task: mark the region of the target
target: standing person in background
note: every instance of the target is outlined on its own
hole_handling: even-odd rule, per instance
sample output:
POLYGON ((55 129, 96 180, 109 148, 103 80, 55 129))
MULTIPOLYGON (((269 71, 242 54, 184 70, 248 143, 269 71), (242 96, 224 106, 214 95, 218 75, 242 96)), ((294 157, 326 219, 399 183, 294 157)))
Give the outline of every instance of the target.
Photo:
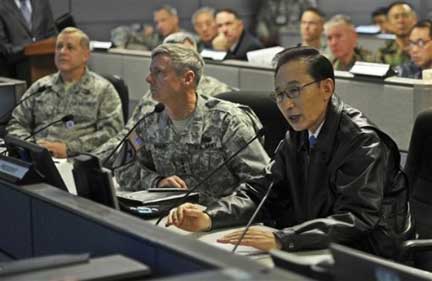
POLYGON ((396 39, 390 41, 382 48, 378 50, 376 61, 382 63, 390 64, 393 67, 398 66, 409 60, 409 51, 408 53, 409 43, 408 39, 411 28, 415 25, 417 18, 416 14, 410 3, 402 1, 398 1, 389 5, 387 10, 388 28, 396 35, 396 39))
POLYGON ((42 39, 55 36, 57 32, 55 26, 52 12, 49 0, 39 0, 35 1, 25 0, 0 0, 0 76, 4 76, 26 80, 23 73, 27 65, 25 63, 19 64, 24 58, 23 52, 25 46, 42 39))
POLYGON ((192 22, 194 29, 198 36, 198 40, 197 45, 198 51, 205 49, 213 49, 212 43, 213 39, 217 36, 218 31, 217 26, 215 19, 215 9, 208 7, 203 7, 194 12, 192 16, 192 22))
MULTIPOLYGON (((259 39, 263 44, 266 47, 281 45, 281 34, 289 32, 297 32, 299 29, 300 17, 307 8, 317 6, 316 0, 260 0, 258 6, 255 31, 259 39)), ((299 42, 292 42, 293 45, 299 42)))
POLYGON ((301 46, 308 46, 313 47, 322 51, 324 51, 326 47, 325 43, 321 41, 322 34, 324 30, 325 16, 323 12, 316 8, 310 7, 312 8, 308 8, 303 12, 300 23, 300 29, 302 40, 301 46))

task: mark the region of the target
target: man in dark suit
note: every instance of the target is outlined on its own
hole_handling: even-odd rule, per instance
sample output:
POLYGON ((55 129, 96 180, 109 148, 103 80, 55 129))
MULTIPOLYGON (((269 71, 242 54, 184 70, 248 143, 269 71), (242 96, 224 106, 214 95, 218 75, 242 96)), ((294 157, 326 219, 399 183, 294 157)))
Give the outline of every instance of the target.
POLYGON ((245 30, 244 25, 242 20, 236 11, 229 9, 222 9, 217 12, 216 17, 216 21, 218 28, 219 34, 215 40, 219 40, 223 41, 227 52, 225 59, 230 59, 247 60, 246 53, 250 51, 259 49, 263 48, 262 44, 251 34, 245 30))
POLYGON ((52 11, 50 5, 49 0, 0 0, 0 76, 22 78, 24 77, 17 77, 17 71, 16 66, 23 58, 23 50, 25 46, 39 40, 55 35, 56 31, 52 11))

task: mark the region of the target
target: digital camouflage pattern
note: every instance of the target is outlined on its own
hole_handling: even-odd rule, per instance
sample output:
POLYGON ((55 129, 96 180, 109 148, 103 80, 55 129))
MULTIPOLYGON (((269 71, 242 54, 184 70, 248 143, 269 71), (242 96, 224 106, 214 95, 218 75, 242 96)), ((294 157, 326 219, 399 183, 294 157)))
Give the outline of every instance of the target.
MULTIPOLYGON (((256 131, 262 126, 255 114, 247 107, 206 96, 198 95, 197 106, 193 115, 183 132, 176 132, 174 126, 165 111, 151 115, 145 119, 137 126, 136 131, 141 146, 136 154, 137 160, 115 171, 116 180, 124 190, 134 191, 155 187, 162 178, 174 175, 178 176, 184 180, 190 189, 203 179, 212 171, 237 151, 256 135, 256 131)), ((235 187, 243 180, 261 174, 270 159, 259 141, 254 141, 244 150, 219 171, 198 188, 200 195, 200 203, 208 204, 219 198, 232 192, 235 187)))
POLYGON ((81 80, 67 88, 63 82, 59 73, 53 74, 40 79, 31 86, 22 97, 23 99, 30 95, 34 94, 34 96, 26 100, 13 111, 11 119, 7 127, 8 134, 24 139, 40 128, 69 114, 74 115, 74 120, 65 124, 60 122, 38 133, 31 141, 46 139, 50 141, 60 141, 66 143, 68 156, 75 155, 82 152, 90 152, 118 133, 123 125, 121 101, 114 87, 104 78, 88 70, 87 69, 81 80), (46 88, 42 91, 36 94, 42 87, 46 88))
MULTIPOLYGON (((157 104, 151 97, 150 91, 144 94, 144 95, 136 106, 124 129, 117 135, 112 138, 94 151, 92 152, 96 155, 101 159, 106 160, 105 158, 114 150, 117 145, 126 135, 133 127, 145 114, 154 110, 154 106, 157 104)), ((197 89, 197 93, 210 96, 214 96, 221 93, 237 90, 232 87, 212 77, 203 75, 198 85, 197 89)), ((108 160, 106 164, 109 168, 112 166, 116 156, 114 156, 108 160)))
POLYGON ((360 47, 356 47, 354 50, 354 55, 352 59, 348 64, 344 64, 340 62, 340 60, 336 58, 332 58, 331 61, 335 70, 344 71, 349 71, 355 63, 356 61, 373 62, 374 58, 371 52, 370 51, 360 47))
POLYGON ((400 49, 395 40, 390 40, 392 41, 387 42, 385 46, 384 47, 379 49, 376 56, 376 62, 381 63, 389 64, 393 67, 396 67, 401 65, 406 62, 410 61, 410 58, 408 52, 407 52, 402 49, 400 49))

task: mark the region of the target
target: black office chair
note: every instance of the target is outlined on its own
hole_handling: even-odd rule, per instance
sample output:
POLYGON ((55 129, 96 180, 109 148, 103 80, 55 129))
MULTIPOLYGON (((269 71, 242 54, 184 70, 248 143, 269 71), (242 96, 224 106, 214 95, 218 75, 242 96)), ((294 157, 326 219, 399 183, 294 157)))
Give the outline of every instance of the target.
POLYGON ((405 167, 405 171, 408 177, 410 189, 410 202, 412 214, 415 222, 416 232, 418 236, 416 240, 405 241, 402 250, 403 250, 401 259, 405 262, 408 261, 414 266, 421 269, 432 271, 432 108, 419 114, 416 119, 411 136, 407 159, 405 167))
POLYGON ((285 136, 286 132, 288 129, 288 124, 275 103, 271 100, 269 92, 259 91, 234 91, 219 94, 215 97, 225 100, 249 106, 253 110, 260 120, 265 130, 265 138, 264 147, 269 156, 272 157, 276 148, 279 143, 285 136))
POLYGON ((118 93, 121 100, 124 122, 126 123, 129 117, 129 92, 128 87, 125 83, 123 79, 117 75, 106 74, 102 74, 103 77, 109 81, 114 87, 118 93))

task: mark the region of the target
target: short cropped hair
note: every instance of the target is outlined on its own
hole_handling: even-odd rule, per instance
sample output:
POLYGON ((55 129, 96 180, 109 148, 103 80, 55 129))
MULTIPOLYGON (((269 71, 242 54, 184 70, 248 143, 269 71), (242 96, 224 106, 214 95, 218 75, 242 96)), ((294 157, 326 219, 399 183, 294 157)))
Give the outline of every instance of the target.
POLYGON ((174 44, 180 43, 184 43, 185 41, 189 41, 193 46, 196 51, 197 47, 197 44, 195 39, 193 35, 187 32, 177 32, 167 36, 163 41, 163 43, 176 43, 174 44))
POLYGON ((220 9, 216 11, 216 15, 222 12, 224 12, 234 15, 234 17, 238 20, 242 20, 242 19, 238 13, 238 12, 232 9, 228 8, 222 8, 224 9, 220 9))
POLYGON ((84 48, 89 50, 90 48, 90 40, 87 34, 86 34, 81 30, 75 27, 66 27, 57 35, 60 36, 64 34, 75 34, 79 37, 80 41, 80 45, 84 48))
POLYGON ((195 25, 197 16, 203 13, 207 13, 211 15, 213 17, 215 17, 215 12, 217 11, 213 8, 209 7, 202 7, 194 12, 192 16, 192 24, 195 25))
POLYGON ((300 46, 286 49, 280 52, 275 56, 274 61, 276 65, 275 76, 278 72, 281 66, 293 61, 300 61, 304 62, 307 66, 307 71, 310 76, 316 81, 325 79, 330 78, 335 82, 334 71, 332 64, 327 58, 320 53, 320 51, 314 48, 306 46, 300 46))
POLYGON ((169 5, 164 5, 162 6, 158 7, 160 8, 155 9, 155 11, 159 11, 163 10, 170 14, 170 15, 177 16, 178 14, 177 9, 169 5))
POLYGON ((371 15, 372 18, 374 18, 374 17, 382 15, 387 16, 388 8, 389 7, 379 7, 373 11, 371 15))
POLYGON ((192 70, 195 75, 195 85, 197 86, 203 74, 204 62, 200 55, 199 55, 197 51, 179 44, 172 44, 166 43, 158 46, 152 51, 151 55, 152 59, 158 55, 165 55, 170 57, 172 65, 175 70, 177 74, 181 74, 188 70, 192 70))
POLYGON ((414 8, 411 4, 405 1, 396 1, 392 3, 387 7, 387 15, 391 9, 396 6, 401 5, 407 5, 412 11, 413 12, 415 13, 414 8))
POLYGON ((324 24, 324 29, 327 30, 335 25, 344 24, 350 27, 354 30, 355 30, 355 27, 350 17, 346 15, 338 14, 334 16, 324 24))
POLYGON ((326 16, 324 12, 319 9, 315 7, 309 7, 305 9, 302 14, 304 14, 306 12, 311 12, 317 15, 321 18, 323 19, 321 20, 325 20, 326 16))
POLYGON ((412 27, 411 31, 411 33, 414 28, 427 28, 429 31, 429 37, 432 38, 432 21, 427 19, 424 20, 419 21, 412 27))

